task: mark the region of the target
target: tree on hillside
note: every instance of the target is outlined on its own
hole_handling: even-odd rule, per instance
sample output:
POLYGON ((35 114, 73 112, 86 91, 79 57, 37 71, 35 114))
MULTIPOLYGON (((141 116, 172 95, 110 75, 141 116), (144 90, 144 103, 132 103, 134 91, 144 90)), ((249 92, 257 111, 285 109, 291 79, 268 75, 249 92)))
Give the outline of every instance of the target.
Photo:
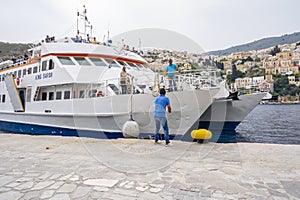
POLYGON ((282 95, 280 96, 286 95, 286 92, 284 92, 284 89, 287 88, 287 87, 289 83, 287 76, 281 76, 279 77, 278 78, 274 83, 274 92, 277 94, 282 95))
POLYGON ((246 76, 248 77, 263 76, 265 75, 265 69, 260 69, 258 65, 253 66, 255 67, 251 67, 248 71, 247 69, 246 76))
POLYGON ((238 78, 243 78, 245 76, 244 73, 238 70, 237 69, 235 64, 233 64, 232 67, 232 74, 227 77, 227 78, 231 83, 236 82, 234 81, 238 78))
POLYGON ((212 61, 208 59, 205 59, 203 63, 204 66, 212 66, 212 61))
POLYGON ((215 61, 215 66, 219 69, 224 70, 224 63, 222 62, 215 61))
POLYGON ((300 87, 295 86, 297 85, 289 84, 288 77, 286 76, 280 76, 274 83, 274 90, 275 94, 278 94, 282 96, 288 95, 295 96, 300 94, 300 87))
POLYGON ((271 50, 270 54, 273 56, 277 55, 275 54, 281 52, 281 49, 277 46, 276 46, 271 50))
POLYGON ((257 62, 261 62, 261 59, 257 57, 257 59, 256 57, 254 61, 257 62))

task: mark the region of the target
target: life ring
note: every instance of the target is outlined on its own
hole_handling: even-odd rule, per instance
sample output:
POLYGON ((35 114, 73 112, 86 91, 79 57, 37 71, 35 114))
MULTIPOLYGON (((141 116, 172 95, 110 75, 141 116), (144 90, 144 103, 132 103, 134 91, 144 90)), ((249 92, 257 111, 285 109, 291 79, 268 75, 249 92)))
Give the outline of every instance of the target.
POLYGON ((103 94, 102 90, 99 90, 96 95, 98 97, 103 96, 103 94))

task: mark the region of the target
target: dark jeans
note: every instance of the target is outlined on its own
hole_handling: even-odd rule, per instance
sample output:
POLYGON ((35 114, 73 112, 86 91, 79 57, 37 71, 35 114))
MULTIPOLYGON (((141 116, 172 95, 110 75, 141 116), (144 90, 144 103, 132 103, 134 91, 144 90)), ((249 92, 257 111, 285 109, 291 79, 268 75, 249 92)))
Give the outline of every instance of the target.
POLYGON ((159 131, 161 126, 163 127, 164 131, 164 137, 167 145, 169 142, 169 131, 168 127, 167 118, 165 117, 154 117, 155 121, 155 141, 158 141, 159 139, 159 131))

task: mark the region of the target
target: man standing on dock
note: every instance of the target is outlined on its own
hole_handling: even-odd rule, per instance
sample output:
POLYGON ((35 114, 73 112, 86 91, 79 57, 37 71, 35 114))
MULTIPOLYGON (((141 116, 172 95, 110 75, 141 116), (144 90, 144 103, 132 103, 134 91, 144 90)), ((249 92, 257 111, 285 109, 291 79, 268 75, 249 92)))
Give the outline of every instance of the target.
POLYGON ((167 106, 167 108, 169 113, 171 113, 171 109, 170 102, 169 98, 165 96, 166 92, 164 88, 161 88, 160 91, 160 95, 156 98, 155 103, 154 117, 155 121, 155 144, 158 143, 159 137, 159 131, 161 126, 163 127, 164 131, 164 138, 166 143, 166 147, 170 142, 169 141, 169 132, 167 120, 166 116, 166 112, 165 111, 167 106))

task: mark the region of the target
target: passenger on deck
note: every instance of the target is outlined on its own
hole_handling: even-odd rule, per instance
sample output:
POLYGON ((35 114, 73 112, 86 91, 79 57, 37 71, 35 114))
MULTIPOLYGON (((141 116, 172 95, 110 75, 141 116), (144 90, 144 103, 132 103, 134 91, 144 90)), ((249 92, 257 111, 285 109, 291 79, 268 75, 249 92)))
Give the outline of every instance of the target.
POLYGON ((13 61, 13 65, 14 64, 18 61, 17 60, 14 56, 11 60, 13 61))
POLYGON ((122 92, 122 94, 126 94, 130 93, 131 89, 130 79, 132 76, 126 72, 126 68, 125 65, 122 69, 121 73, 120 74, 120 84, 122 92))
POLYGON ((174 90, 177 91, 176 80, 175 81, 176 77, 176 73, 177 67, 175 63, 174 65, 172 59, 169 59, 169 65, 167 67, 167 69, 166 69, 169 82, 169 88, 170 92, 174 90))
POLYGON ((74 41, 76 42, 74 43, 79 43, 79 38, 77 34, 76 37, 74 41))
POLYGON ((23 55, 23 60, 28 60, 29 58, 29 57, 25 52, 23 55))
POLYGON ((92 43, 95 44, 99 44, 99 43, 96 39, 96 37, 94 37, 92 43))
POLYGON ((48 34, 45 39, 46 44, 47 43, 50 43, 50 38, 48 34))

